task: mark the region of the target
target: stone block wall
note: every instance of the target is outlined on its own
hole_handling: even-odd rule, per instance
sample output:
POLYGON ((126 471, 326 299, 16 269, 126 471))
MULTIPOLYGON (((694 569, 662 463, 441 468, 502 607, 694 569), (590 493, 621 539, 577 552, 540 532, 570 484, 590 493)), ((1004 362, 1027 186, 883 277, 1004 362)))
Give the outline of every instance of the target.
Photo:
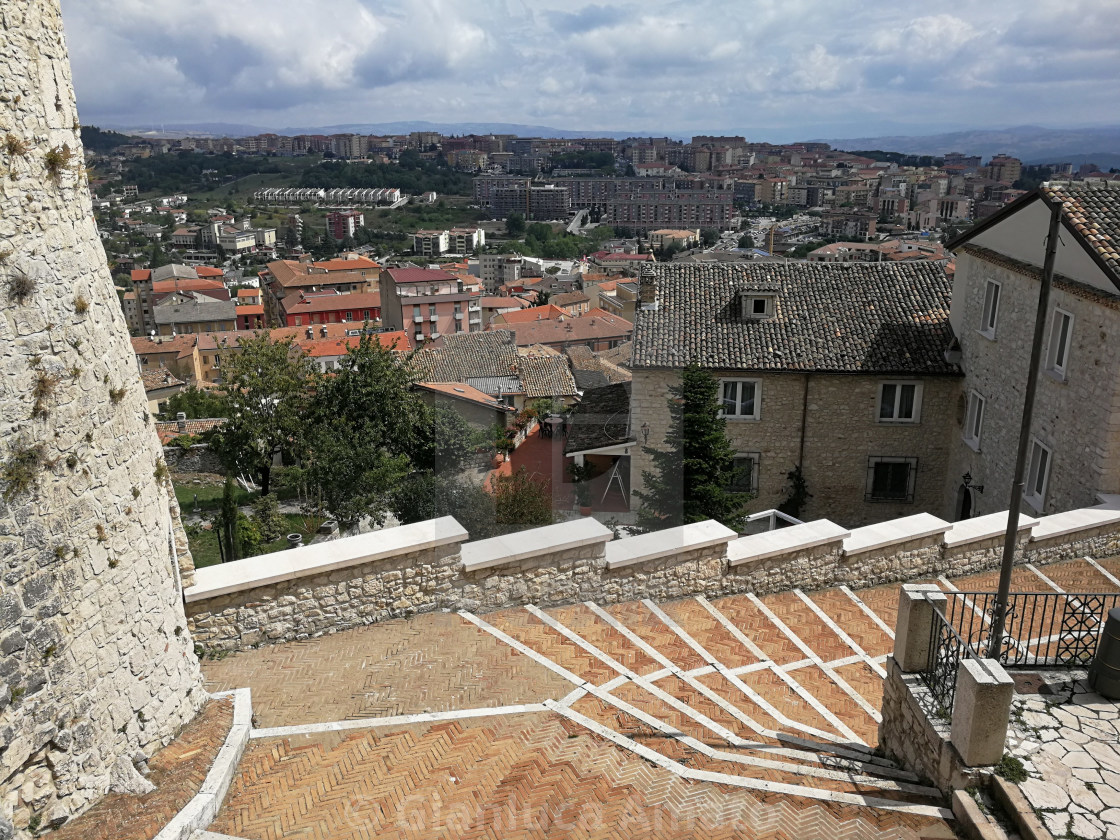
MULTIPOLYGON (((942 574, 956 575, 999 567, 1002 539, 985 538, 947 549, 943 542, 948 522, 931 534, 931 518, 894 529, 898 538, 873 548, 844 550, 849 533, 824 520, 781 532, 816 531, 818 539, 791 539, 789 549, 753 560, 740 545, 755 538, 734 539, 734 534, 716 523, 703 523, 610 544, 610 532, 590 520, 578 520, 477 543, 462 542, 467 535, 451 518, 404 528, 432 527, 418 532, 421 541, 442 532, 444 545, 411 551, 404 536, 397 551, 378 550, 378 543, 401 528, 295 551, 318 551, 316 559, 304 562, 295 554, 270 555, 258 584, 252 574, 241 575, 234 592, 227 592, 221 577, 236 574, 246 561, 196 571, 196 585, 185 591, 191 630, 200 643, 213 650, 231 650, 299 639, 437 609, 487 612, 530 604, 547 607, 589 600, 604 604, 644 599, 666 600, 701 594, 710 597, 750 592, 761 595, 798 588, 813 590, 844 584, 859 588, 942 574), (362 562, 363 552, 378 551, 378 560, 362 562), (282 581, 269 576, 276 567, 284 569, 282 581), (835 534, 821 541, 820 533, 835 534)), ((1120 541, 1120 521, 1052 540, 1043 550, 1058 559, 1087 547, 1106 547, 1109 554, 1120 541)), ((1028 527, 1021 532, 1019 560, 1031 559, 1028 527)))
POLYGON ((216 454, 205 444, 196 444, 186 448, 175 446, 163 446, 164 457, 170 469, 176 472, 186 472, 224 474, 225 470, 216 454))
POLYGON ((203 700, 199 669, 183 610, 173 547, 174 524, 166 472, 125 325, 93 219, 59 5, 55 0, 4 0, 0 12, 0 308, 0 836, 30 837, 29 826, 56 827, 104 795, 114 762, 160 748, 193 716, 203 700))
POLYGON ((1115 525, 1104 525, 1087 531, 1045 539, 1030 542, 1026 549, 1026 561, 1039 565, 1062 561, 1078 557, 1090 556, 1095 558, 1110 557, 1120 554, 1120 534, 1115 525))

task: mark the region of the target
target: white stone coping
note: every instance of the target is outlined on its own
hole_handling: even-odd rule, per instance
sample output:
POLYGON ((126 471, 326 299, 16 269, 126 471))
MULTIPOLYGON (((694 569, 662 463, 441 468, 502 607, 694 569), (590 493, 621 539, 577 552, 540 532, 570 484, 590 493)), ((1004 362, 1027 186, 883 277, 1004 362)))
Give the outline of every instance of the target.
POLYGON ((812 548, 830 543, 843 541, 852 535, 850 531, 826 519, 821 519, 802 524, 746 536, 733 541, 728 546, 729 565, 735 566, 812 548))
POLYGON ((184 591, 185 602, 191 603, 230 593, 257 588, 280 582, 297 579, 431 548, 462 542, 469 537, 466 531, 452 516, 390 528, 369 533, 197 569, 195 573, 195 583, 184 591))
POLYGON ((199 791, 156 836, 153 840, 186 840, 207 827, 216 817, 235 775, 240 760, 249 739, 252 713, 250 688, 244 688, 229 692, 218 693, 211 696, 216 698, 233 696, 234 704, 234 715, 231 727, 199 791))
POLYGON ((1103 506, 1072 510, 1040 518, 1031 535, 1031 542, 1069 535, 1077 532, 1120 523, 1120 510, 1103 506))
POLYGON ((584 518, 463 544, 461 550, 463 571, 470 572, 599 543, 606 543, 613 538, 613 531, 591 517, 584 518))
POLYGON ((609 543, 606 548, 607 569, 616 569, 669 556, 722 544, 728 544, 737 537, 736 532, 713 519, 641 535, 609 543))
MULTIPOLYGON (((943 544, 947 547, 951 548, 1000 536, 1006 533, 1009 511, 1003 511, 953 523, 952 527, 946 533, 943 544)), ((1017 531, 1032 530, 1037 524, 1039 519, 1020 513, 1017 531)))
POLYGON ((847 556, 898 544, 943 534, 952 527, 951 523, 925 512, 917 514, 853 529, 850 536, 844 540, 843 549, 847 556))
POLYGON ((1120 510, 1120 494, 1113 494, 1099 493, 1095 496, 1100 503, 1099 507, 1116 510, 1120 510))

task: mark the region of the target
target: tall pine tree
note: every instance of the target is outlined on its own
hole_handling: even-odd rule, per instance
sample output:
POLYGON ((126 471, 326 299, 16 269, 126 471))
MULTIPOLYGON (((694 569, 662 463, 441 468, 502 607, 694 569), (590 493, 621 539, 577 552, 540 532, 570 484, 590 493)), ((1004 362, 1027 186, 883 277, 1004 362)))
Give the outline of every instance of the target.
POLYGON ((645 447, 653 462, 653 470, 642 471, 646 490, 636 494, 642 502, 638 515, 638 525, 648 530, 657 530, 689 523, 713 519, 737 531, 741 530, 745 519, 745 506, 752 495, 731 490, 736 471, 734 463, 735 451, 726 434, 725 421, 720 415, 719 383, 710 373, 693 363, 684 369, 680 384, 670 387, 669 407, 671 423, 662 448, 645 447))

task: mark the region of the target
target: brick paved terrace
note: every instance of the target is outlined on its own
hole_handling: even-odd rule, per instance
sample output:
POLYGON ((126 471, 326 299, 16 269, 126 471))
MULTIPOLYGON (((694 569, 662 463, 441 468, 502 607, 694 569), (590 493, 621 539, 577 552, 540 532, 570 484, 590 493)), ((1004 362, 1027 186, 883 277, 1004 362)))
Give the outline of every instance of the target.
MULTIPOLYGON (((874 753, 886 656, 892 648, 898 585, 853 591, 844 587, 820 591, 624 603, 607 607, 586 603, 540 610, 531 606, 483 614, 438 613, 391 621, 326 637, 238 653, 204 665, 210 691, 250 686, 257 726, 224 806, 210 830, 245 839, 393 837, 775 837, 932 838, 953 836, 952 823, 938 792, 874 753)), ((1029 564, 1016 569, 1014 589, 1119 592, 1120 562, 1073 560, 1037 569, 1029 564)), ((992 588, 993 572, 964 578, 931 580, 947 591, 992 588)))

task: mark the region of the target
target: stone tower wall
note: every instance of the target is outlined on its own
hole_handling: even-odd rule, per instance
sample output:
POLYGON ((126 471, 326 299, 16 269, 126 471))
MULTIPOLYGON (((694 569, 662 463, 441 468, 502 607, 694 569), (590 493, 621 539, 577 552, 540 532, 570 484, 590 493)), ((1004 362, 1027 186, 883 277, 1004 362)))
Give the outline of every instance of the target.
POLYGON ((123 756, 129 761, 166 743, 195 714, 203 699, 199 669, 183 613, 167 478, 124 322, 92 215, 58 0, 4 0, 0 7, 0 837, 23 837, 82 811, 107 791, 111 767, 123 756))

